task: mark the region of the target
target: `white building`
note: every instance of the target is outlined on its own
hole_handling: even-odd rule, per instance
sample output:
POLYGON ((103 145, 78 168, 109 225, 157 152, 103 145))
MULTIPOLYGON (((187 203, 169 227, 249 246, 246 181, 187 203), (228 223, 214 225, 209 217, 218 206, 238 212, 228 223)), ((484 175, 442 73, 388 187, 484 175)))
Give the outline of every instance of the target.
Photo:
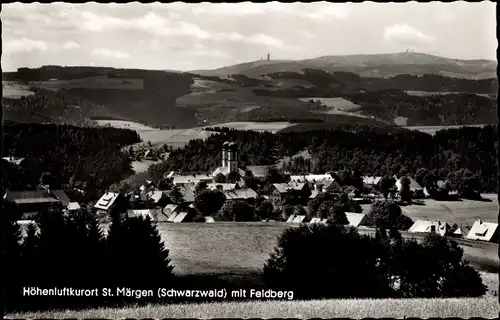
POLYGON ((235 172, 239 173, 239 175, 243 177, 245 175, 245 171, 239 168, 238 158, 239 156, 237 144, 233 142, 230 143, 226 141, 223 145, 222 150, 222 165, 215 170, 212 174, 213 178, 214 177, 219 174, 227 175, 231 172, 235 172))

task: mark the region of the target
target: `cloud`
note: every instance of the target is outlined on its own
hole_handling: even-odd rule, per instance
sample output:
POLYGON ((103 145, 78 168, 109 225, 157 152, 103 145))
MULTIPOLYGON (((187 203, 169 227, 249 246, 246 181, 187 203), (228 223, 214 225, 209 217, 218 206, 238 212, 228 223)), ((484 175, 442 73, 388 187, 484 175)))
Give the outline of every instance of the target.
POLYGON ((63 48, 67 50, 75 49, 80 47, 80 45, 79 44, 75 42, 70 40, 71 41, 67 41, 64 45, 63 48))
MULTIPOLYGON (((291 15, 304 18, 312 19, 335 18, 346 18, 351 10, 344 4, 334 4, 327 2, 318 2, 311 4, 298 3, 290 4, 278 2, 274 1, 275 2, 257 3, 248 2, 232 3, 223 3, 213 4, 209 3, 191 4, 188 7, 194 15, 216 15, 236 16, 240 17, 271 14, 284 15, 291 15)), ((178 4, 174 7, 179 8, 178 4)), ((171 6, 169 4, 165 6, 171 6)))
POLYGON ((92 54, 103 57, 107 58, 120 59, 126 59, 130 58, 130 54, 129 53, 117 50, 113 50, 102 48, 98 49, 93 49, 92 54))
POLYGON ((17 39, 4 42, 3 47, 4 45, 4 52, 9 54, 16 53, 27 53, 35 51, 45 52, 45 51, 49 50, 49 46, 46 42, 39 40, 35 40, 25 37, 20 38, 22 39, 17 39))
POLYGON ((413 27, 406 24, 397 24, 385 28, 384 33, 384 40, 390 42, 409 45, 419 45, 426 44, 430 43, 434 41, 433 37, 429 36, 418 30, 413 27))

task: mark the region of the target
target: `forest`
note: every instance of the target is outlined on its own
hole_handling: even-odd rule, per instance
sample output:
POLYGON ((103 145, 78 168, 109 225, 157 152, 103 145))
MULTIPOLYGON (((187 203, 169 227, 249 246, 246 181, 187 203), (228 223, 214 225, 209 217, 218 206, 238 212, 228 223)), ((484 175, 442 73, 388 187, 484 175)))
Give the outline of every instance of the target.
POLYGON ((220 152, 223 142, 231 140, 238 144, 240 155, 240 168, 249 165, 270 165, 284 157, 290 157, 303 150, 310 150, 311 160, 299 158, 284 163, 285 168, 292 173, 302 173, 306 172, 321 173, 346 169, 359 171, 363 175, 373 175, 380 176, 406 173, 414 176, 419 168, 431 170, 438 179, 446 179, 450 173, 461 171, 476 177, 480 182, 480 189, 484 192, 497 192, 496 150, 497 146, 497 127, 488 125, 482 128, 468 127, 438 131, 434 136, 417 131, 403 130, 387 131, 360 127, 349 131, 343 130, 324 130, 280 133, 276 134, 220 129, 224 134, 213 136, 204 141, 200 140, 193 140, 182 149, 174 150, 164 162, 151 166, 147 174, 154 180, 159 180, 165 172, 176 170, 187 173, 211 171, 220 165, 220 152))
POLYGON ((130 161, 126 155, 121 152, 121 148, 141 141, 137 133, 131 130, 111 128, 83 127, 78 127, 67 125, 45 124, 29 124, 9 122, 4 122, 3 148, 5 157, 25 158, 18 166, 2 159, 2 187, 15 191, 36 189, 39 184, 49 184, 52 189, 79 189, 88 193, 90 197, 99 197, 101 192, 115 182, 125 178, 132 173, 130 161))

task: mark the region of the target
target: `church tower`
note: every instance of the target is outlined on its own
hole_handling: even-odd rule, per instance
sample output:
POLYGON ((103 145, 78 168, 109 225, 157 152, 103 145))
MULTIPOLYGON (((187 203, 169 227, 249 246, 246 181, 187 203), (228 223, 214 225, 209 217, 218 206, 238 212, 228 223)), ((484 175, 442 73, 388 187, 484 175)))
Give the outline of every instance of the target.
POLYGON ((267 53, 267 61, 270 61, 270 53, 267 53))
POLYGON ((224 168, 228 166, 228 151, 229 141, 228 143, 227 141, 223 143, 222 150, 222 167, 224 168))
POLYGON ((229 168, 229 172, 238 172, 238 149, 236 143, 232 142, 228 144, 227 159, 227 163, 229 168))

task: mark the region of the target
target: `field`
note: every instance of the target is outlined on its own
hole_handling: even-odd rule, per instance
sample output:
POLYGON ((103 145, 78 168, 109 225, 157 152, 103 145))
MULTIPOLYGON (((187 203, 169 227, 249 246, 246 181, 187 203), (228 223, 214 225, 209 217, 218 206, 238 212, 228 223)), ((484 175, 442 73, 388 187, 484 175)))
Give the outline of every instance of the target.
MULTIPOLYGON (((427 96, 438 95, 455 94, 459 94, 463 92, 435 92, 415 91, 406 91, 404 92, 408 95, 419 96, 427 96)), ((489 98, 491 98, 497 95, 485 94, 475 94, 477 95, 489 98)))
POLYGON ((239 130, 244 130, 263 131, 267 131, 275 133, 285 128, 293 126, 294 124, 287 122, 229 122, 206 127, 204 128, 217 127, 226 127, 239 130))
POLYGON ((99 125, 104 126, 108 125, 117 128, 135 130, 143 141, 144 143, 149 141, 153 144, 166 144, 175 148, 180 148, 185 146, 190 140, 197 139, 205 139, 214 134, 214 132, 206 131, 201 128, 181 129, 174 129, 162 130, 146 126, 136 122, 117 120, 95 120, 99 125))
POLYGON ((38 82, 33 82, 33 84, 39 87, 51 90, 80 88, 95 89, 109 89, 132 90, 142 90, 144 87, 144 79, 126 78, 110 78, 106 76, 97 76, 95 77, 91 77, 68 80, 57 80, 38 82))
POLYGON ((139 173, 146 172, 151 165, 160 163, 162 161, 141 160, 143 161, 132 161, 132 169, 133 169, 135 173, 139 173))
MULTIPOLYGON (((424 205, 414 204, 407 206, 401 206, 403 213, 414 220, 420 219, 425 220, 425 219, 446 221, 450 224, 457 223, 457 224, 472 225, 475 220, 480 219, 484 221, 497 222, 499 204, 497 194, 481 194, 484 200, 480 201, 469 200, 451 201, 438 201, 431 199, 422 199, 424 205)), ((364 214, 370 210, 371 205, 362 205, 364 214)))
POLYGON ((441 130, 450 129, 454 129, 464 127, 483 127, 486 125, 456 125, 452 126, 406 126, 403 128, 411 130, 416 130, 427 133, 433 135, 438 131, 441 130))
POLYGON ((29 86, 25 85, 22 85, 14 82, 8 81, 2 81, 3 97, 8 98, 12 98, 14 99, 34 94, 33 92, 29 90, 29 86))
MULTIPOLYGON (((172 262, 175 266, 175 272, 182 275, 199 274, 245 274, 261 272, 265 263, 276 246, 278 238, 286 228, 299 225, 281 222, 265 223, 258 222, 254 223, 218 222, 213 224, 187 223, 178 224, 158 223, 158 227, 166 247, 170 249, 172 262)), ((464 257, 477 267, 486 271, 492 271, 499 262, 498 255, 498 245, 490 243, 462 240, 458 239, 464 250, 464 257)), ((402 232, 404 237, 420 239, 422 236, 418 234, 409 234, 402 232)), ((375 231, 359 229, 360 233, 372 235, 375 231)))
POLYGON ((354 319, 371 318, 428 318, 432 317, 441 318, 451 317, 456 318, 470 318, 474 317, 489 318, 497 318, 499 310, 498 299, 492 297, 485 299, 385 299, 381 300, 367 299, 323 300, 301 301, 267 301, 203 303, 163 305, 150 305, 141 307, 117 308, 105 308, 76 311, 55 311, 15 314, 7 315, 8 318, 26 318, 30 319, 43 318, 98 318, 102 319, 145 318, 197 318, 201 319, 216 318, 299 318, 303 319, 316 318, 350 318, 354 319))
POLYGON ((343 98, 328 98, 314 97, 310 97, 308 98, 304 98, 298 99, 305 102, 307 102, 312 99, 313 100, 318 100, 324 105, 330 108, 333 108, 337 110, 344 111, 349 111, 361 108, 361 106, 353 103, 350 101, 343 98))

